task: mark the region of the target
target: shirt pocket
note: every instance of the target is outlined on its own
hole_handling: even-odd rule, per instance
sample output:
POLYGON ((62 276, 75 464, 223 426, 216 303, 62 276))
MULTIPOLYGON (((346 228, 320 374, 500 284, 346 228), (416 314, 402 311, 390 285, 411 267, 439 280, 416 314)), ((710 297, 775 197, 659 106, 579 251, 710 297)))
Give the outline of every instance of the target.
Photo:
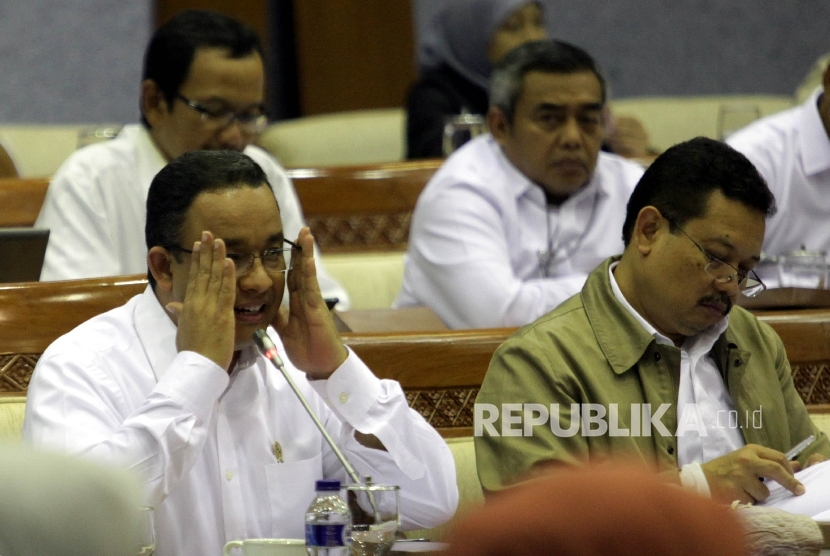
POLYGON ((273 529, 272 536, 278 538, 304 538, 304 521, 305 511, 315 496, 315 481, 322 479, 322 455, 318 454, 312 458, 298 461, 269 464, 265 466, 265 471, 268 493, 273 520, 271 525, 273 529))

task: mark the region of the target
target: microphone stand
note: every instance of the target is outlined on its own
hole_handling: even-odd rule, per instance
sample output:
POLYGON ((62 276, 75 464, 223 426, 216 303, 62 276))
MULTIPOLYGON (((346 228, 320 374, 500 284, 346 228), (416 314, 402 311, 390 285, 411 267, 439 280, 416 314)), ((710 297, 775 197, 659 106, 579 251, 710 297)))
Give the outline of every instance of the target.
MULTIPOLYGON (((364 484, 353 467, 331 437, 326 429, 288 373, 282 360, 278 354, 276 346, 264 330, 259 328, 253 335, 254 341, 260 351, 282 374, 294 393, 305 409, 326 441, 342 464, 348 475, 355 484, 364 484)), ((377 522, 380 522, 380 514, 371 491, 366 491, 377 522)))

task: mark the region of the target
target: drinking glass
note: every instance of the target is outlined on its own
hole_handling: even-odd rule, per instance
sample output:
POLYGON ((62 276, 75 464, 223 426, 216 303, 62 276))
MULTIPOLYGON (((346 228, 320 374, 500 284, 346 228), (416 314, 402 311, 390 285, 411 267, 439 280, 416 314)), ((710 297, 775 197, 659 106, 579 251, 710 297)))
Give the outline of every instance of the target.
POLYGON ((154 527, 154 508, 149 506, 142 506, 138 508, 138 535, 135 553, 138 556, 152 556, 155 550, 156 542, 154 527))
POLYGON ((718 136, 721 141, 725 140, 731 135, 737 131, 745 127, 752 122, 760 118, 761 114, 759 107, 755 105, 739 104, 725 104, 720 106, 718 117, 718 136))
POLYGON ((778 259, 779 282, 781 287, 795 287, 817 289, 827 289, 828 269, 826 253, 817 251, 809 251, 803 248, 802 250, 780 255, 778 259))
POLYGON ((400 525, 399 502, 399 486, 375 485, 368 479, 366 484, 354 484, 345 486, 351 517, 351 522, 346 536, 351 544, 350 551, 352 556, 383 556, 389 552, 396 540, 400 525))
POLYGON ((455 116, 450 116, 445 119, 443 135, 443 153, 445 157, 451 154, 469 140, 487 131, 487 127, 483 116, 465 113, 455 116))

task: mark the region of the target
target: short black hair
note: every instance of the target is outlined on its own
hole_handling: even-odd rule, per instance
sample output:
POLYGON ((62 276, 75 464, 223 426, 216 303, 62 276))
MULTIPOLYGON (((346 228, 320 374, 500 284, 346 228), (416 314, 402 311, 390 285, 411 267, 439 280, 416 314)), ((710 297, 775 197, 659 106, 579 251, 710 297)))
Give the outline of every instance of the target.
MULTIPOLYGON (((250 28, 218 12, 207 10, 188 9, 179 13, 155 31, 145 51, 142 80, 151 79, 157 84, 169 106, 173 103, 181 85, 186 79, 196 52, 200 48, 222 48, 227 50, 230 57, 236 59, 245 57, 255 52, 263 56, 262 44, 255 32, 250 28)), ((149 126, 141 107, 144 126, 149 126)))
MULTIPOLYGON (((193 151, 181 155, 166 166, 154 177, 149 190, 146 205, 145 239, 148 250, 155 246, 165 247, 180 246, 182 227, 190 207, 198 195, 207 192, 245 187, 256 188, 266 186, 274 193, 266 175, 260 166, 247 155, 233 151, 193 151)), ((155 280, 148 270, 148 280, 155 289, 155 280)))
POLYGON ((669 148, 652 163, 638 182, 628 202, 625 222, 623 228, 623 241, 627 247, 630 241, 639 212, 646 206, 654 206, 666 217, 670 219, 670 229, 705 214, 710 194, 719 190, 726 198, 737 201, 770 217, 776 212, 775 198, 763 178, 752 163, 742 154, 723 142, 703 137, 698 137, 669 148))
POLYGON ((534 71, 550 73, 569 74, 590 71, 597 77, 601 87, 601 104, 606 102, 606 82, 596 62, 586 51, 574 45, 561 41, 547 39, 538 41, 532 41, 521 45, 512 50, 495 66, 491 75, 490 90, 490 106, 498 108, 504 113, 508 121, 512 125, 517 101, 523 90, 524 77, 528 73, 534 71))

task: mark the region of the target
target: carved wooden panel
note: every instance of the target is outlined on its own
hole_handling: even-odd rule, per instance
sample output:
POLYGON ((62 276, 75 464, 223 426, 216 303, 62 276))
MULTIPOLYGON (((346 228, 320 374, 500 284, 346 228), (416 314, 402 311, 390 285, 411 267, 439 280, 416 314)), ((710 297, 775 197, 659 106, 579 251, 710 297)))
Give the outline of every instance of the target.
POLYGON ((312 233, 321 250, 327 253, 365 251, 406 250, 412 211, 380 214, 323 215, 308 216, 307 220, 312 233))
POLYGON ((8 392, 25 393, 27 389, 34 367, 41 354, 5 354, 0 356, 0 392, 8 392))
POLYGON ((830 369, 827 364, 812 364, 808 365, 793 365, 792 369, 793 373, 793 380, 796 388, 799 394, 806 404, 811 405, 830 404, 830 369))
MULTIPOLYGON (((473 426, 474 404, 479 387, 455 388, 406 389, 405 394, 409 405, 425 418, 435 428, 465 428, 473 426)), ((793 378, 796 389, 807 405, 819 405, 830 404, 830 367, 826 364, 818 365, 793 365, 793 378)), ((40 354, 0 354, 0 392, 13 393, 25 393, 40 354)))

